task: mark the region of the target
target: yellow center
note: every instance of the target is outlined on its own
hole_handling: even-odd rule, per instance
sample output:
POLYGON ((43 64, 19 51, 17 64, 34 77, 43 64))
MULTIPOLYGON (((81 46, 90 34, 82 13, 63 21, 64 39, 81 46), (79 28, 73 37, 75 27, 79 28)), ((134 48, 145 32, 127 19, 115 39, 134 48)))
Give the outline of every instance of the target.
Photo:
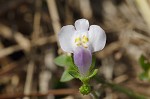
POLYGON ((87 44, 89 40, 87 36, 84 35, 84 36, 81 37, 83 38, 79 37, 75 38, 75 42, 77 46, 83 46, 84 48, 88 48, 87 44))

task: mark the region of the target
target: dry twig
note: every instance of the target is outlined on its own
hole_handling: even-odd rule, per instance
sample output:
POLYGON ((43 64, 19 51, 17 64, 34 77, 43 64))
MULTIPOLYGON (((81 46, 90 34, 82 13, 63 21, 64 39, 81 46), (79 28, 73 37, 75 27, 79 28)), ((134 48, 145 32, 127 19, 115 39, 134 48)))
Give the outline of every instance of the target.
POLYGON ((16 98, 29 97, 36 97, 43 96, 52 95, 50 94, 55 95, 64 95, 73 94, 77 94, 78 92, 78 90, 76 89, 56 89, 54 90, 50 90, 46 93, 41 93, 35 92, 28 94, 22 94, 20 93, 12 95, 8 94, 0 95, 0 99, 11 99, 16 98))

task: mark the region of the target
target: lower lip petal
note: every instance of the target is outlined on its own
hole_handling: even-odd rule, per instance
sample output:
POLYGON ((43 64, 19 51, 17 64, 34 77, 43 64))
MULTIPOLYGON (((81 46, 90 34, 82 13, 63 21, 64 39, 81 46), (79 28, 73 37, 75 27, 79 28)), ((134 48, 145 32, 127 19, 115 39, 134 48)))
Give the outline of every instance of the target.
POLYGON ((77 67, 78 67, 80 74, 84 76, 87 75, 88 72, 92 62, 92 56, 91 51, 88 50, 88 49, 81 47, 77 47, 75 51, 74 52, 74 57, 73 55, 74 59, 74 62, 77 67))

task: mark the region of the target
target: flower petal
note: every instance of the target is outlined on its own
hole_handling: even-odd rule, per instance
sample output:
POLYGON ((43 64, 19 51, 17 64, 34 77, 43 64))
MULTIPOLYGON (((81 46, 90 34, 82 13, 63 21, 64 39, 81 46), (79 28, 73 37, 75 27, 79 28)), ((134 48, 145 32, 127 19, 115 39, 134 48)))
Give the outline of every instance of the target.
POLYGON ((88 33, 89 40, 91 44, 90 47, 91 45, 91 51, 94 52, 98 51, 103 49, 106 43, 106 36, 105 32, 100 26, 96 25, 91 25, 89 29, 89 35, 88 33))
POLYGON ((87 74, 92 62, 92 55, 90 51, 82 47, 77 47, 75 51, 74 52, 74 57, 73 55, 74 59, 74 62, 75 64, 78 68, 81 75, 85 76, 87 74))
POLYGON ((89 27, 89 23, 88 20, 84 19, 80 19, 76 21, 75 22, 75 26, 76 30, 82 30, 80 31, 84 30, 82 31, 87 31, 89 27))
POLYGON ((58 34, 58 38, 60 45, 61 48, 66 52, 72 53, 73 51, 73 49, 72 38, 75 32, 75 27, 72 25, 66 25, 68 26, 63 26, 58 34))

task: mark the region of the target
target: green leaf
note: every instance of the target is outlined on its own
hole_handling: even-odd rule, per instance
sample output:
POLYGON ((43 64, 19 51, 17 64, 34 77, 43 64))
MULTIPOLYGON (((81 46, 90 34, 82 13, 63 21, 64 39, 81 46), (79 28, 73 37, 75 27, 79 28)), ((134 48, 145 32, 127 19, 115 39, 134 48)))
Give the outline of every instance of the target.
POLYGON ((80 78, 80 73, 78 71, 74 70, 69 70, 69 72, 68 70, 69 74, 75 78, 80 78))
POLYGON ((92 63, 90 69, 91 72, 93 70, 95 66, 96 60, 95 56, 93 54, 92 59, 92 63))
POLYGON ((91 78, 97 74, 98 70, 99 69, 94 69, 93 72, 92 71, 88 77, 91 78))
POLYGON ((56 57, 54 61, 56 65, 63 67, 67 66, 71 66, 74 65, 73 61, 71 56, 67 55, 61 55, 57 57, 56 57))
POLYGON ((62 75, 60 81, 62 82, 66 82, 71 80, 75 77, 73 77, 68 73, 68 70, 65 70, 62 75))
POLYGON ((149 68, 150 70, 150 64, 146 58, 142 55, 141 56, 139 60, 140 64, 144 71, 148 71, 149 68))
POLYGON ((79 72, 78 71, 78 67, 74 64, 70 64, 70 66, 68 68, 69 72, 71 70, 79 72))
POLYGON ((144 72, 140 74, 139 77, 141 80, 148 81, 149 79, 147 72, 144 72))
POLYGON ((75 77, 78 77, 74 74, 79 72, 78 71, 77 65, 76 67, 71 56, 67 55, 61 55, 57 57, 57 59, 56 57, 54 61, 56 65, 63 67, 67 66, 67 68, 65 68, 65 70, 62 76, 60 81, 63 82, 65 82, 71 80, 75 77), (71 70, 71 74, 69 73, 71 70))

